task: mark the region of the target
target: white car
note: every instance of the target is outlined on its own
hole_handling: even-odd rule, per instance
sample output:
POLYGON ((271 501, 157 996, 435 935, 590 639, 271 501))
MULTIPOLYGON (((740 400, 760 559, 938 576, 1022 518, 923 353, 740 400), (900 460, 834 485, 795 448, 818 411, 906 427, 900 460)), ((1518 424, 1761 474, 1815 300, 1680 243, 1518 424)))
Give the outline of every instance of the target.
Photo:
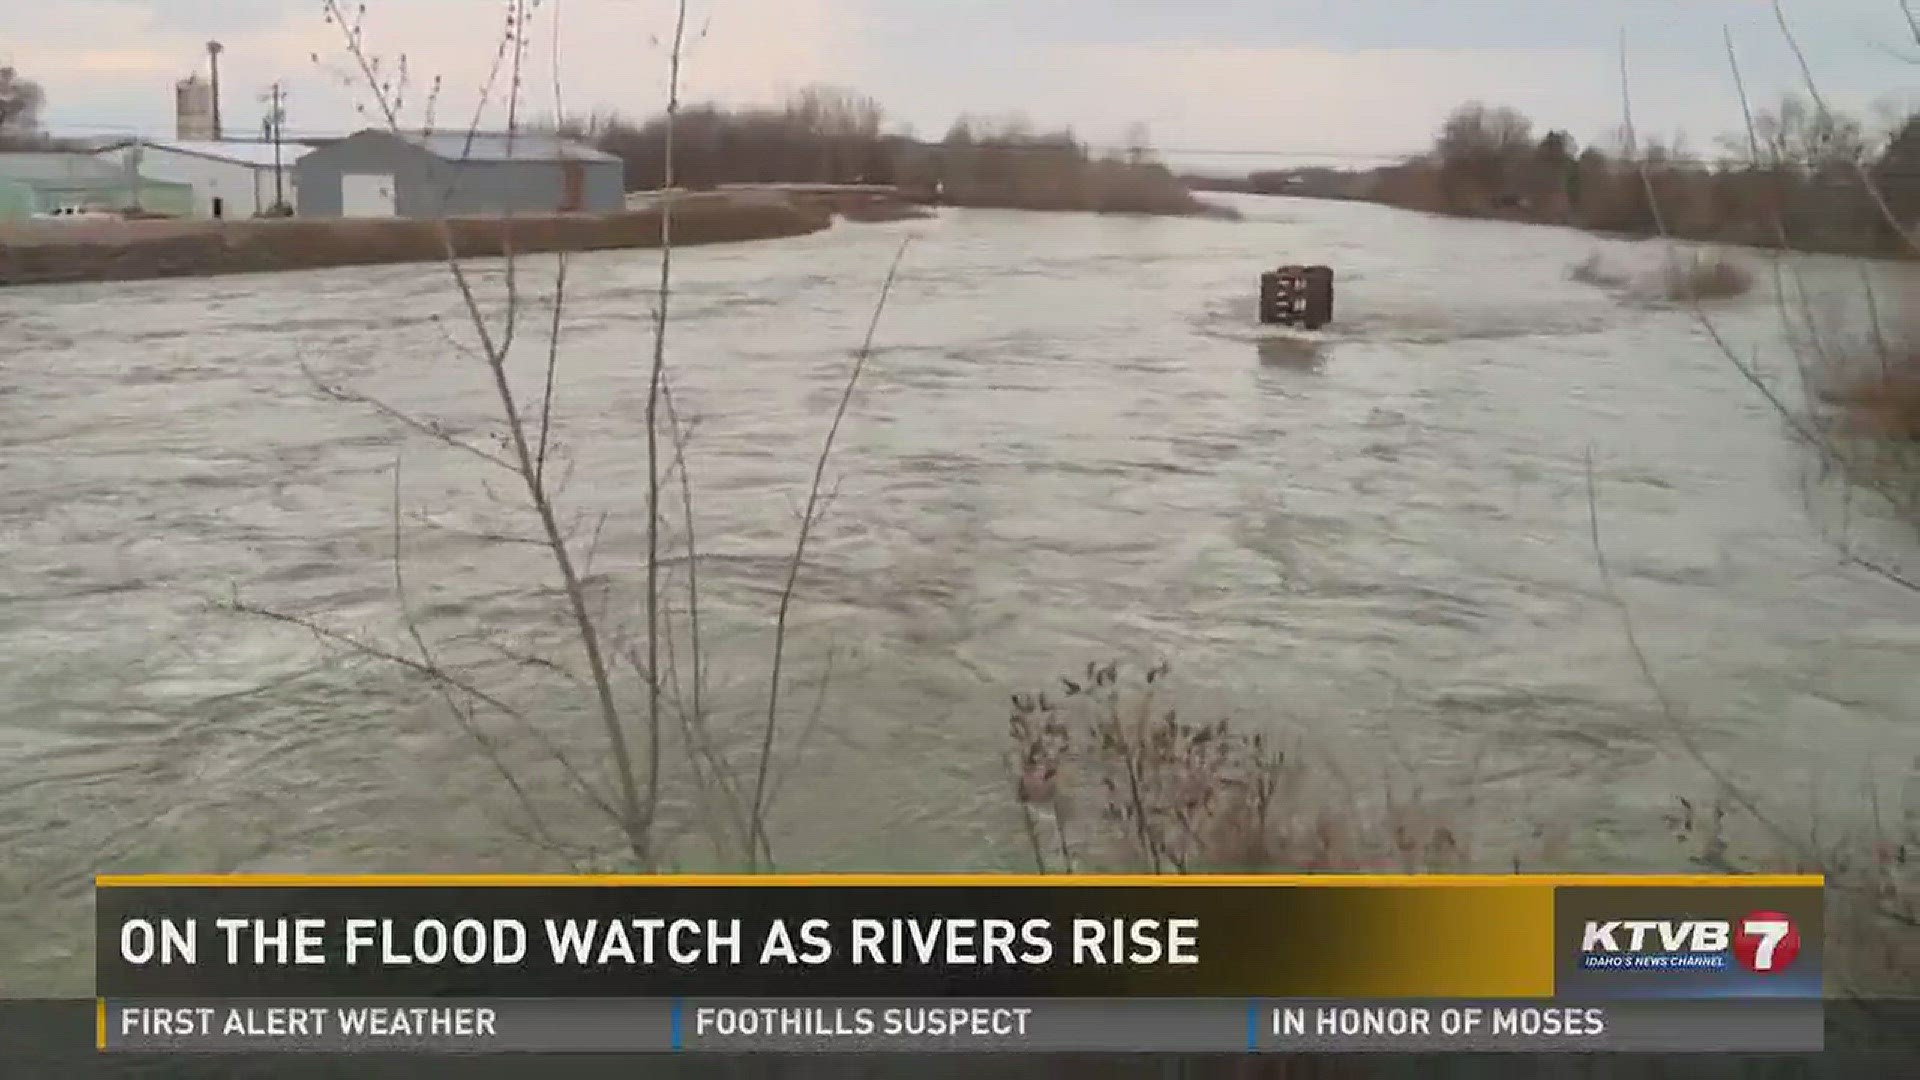
POLYGON ((82 206, 59 206, 34 216, 39 220, 64 220, 87 221, 111 220, 119 216, 109 212, 82 206))

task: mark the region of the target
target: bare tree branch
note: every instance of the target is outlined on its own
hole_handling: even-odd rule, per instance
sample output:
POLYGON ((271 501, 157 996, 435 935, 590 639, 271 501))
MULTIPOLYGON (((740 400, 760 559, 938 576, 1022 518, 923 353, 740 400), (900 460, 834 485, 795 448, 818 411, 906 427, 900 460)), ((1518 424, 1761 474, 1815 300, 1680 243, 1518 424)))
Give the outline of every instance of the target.
POLYGON ((567 252, 563 251, 558 254, 555 292, 543 391, 541 396, 535 483, 543 488, 552 426, 552 412, 558 363, 569 261, 567 252))
POLYGON ((1791 850, 1806 853, 1799 839, 1775 823, 1751 798, 1705 755, 1656 675, 1640 643, 1631 611, 1615 587, 1601 537, 1597 489, 1594 473, 1592 451, 1589 447, 1585 459, 1591 545, 1607 600, 1619 611, 1626 641, 1644 682, 1653 694, 1663 716, 1685 750, 1730 799, 1735 802, 1791 850))
MULTIPOLYGON (((1606 595, 1620 613, 1628 644, 1644 682, 1654 694, 1663 715, 1686 751, 1720 788, 1724 797, 1745 812, 1797 858, 1802 866, 1833 867, 1818 849, 1817 834, 1811 847, 1770 818, 1745 791, 1707 758, 1665 692, 1639 642, 1629 606, 1614 587, 1600 532, 1597 491, 1590 448, 1586 464, 1591 540, 1606 595)), ((1741 375, 1760 390, 1773 409, 1820 453, 1822 461, 1840 470, 1849 492, 1862 481, 1851 471, 1852 461, 1774 393, 1724 340, 1695 296, 1692 305, 1698 321, 1741 375)), ((1829 882, 1831 887, 1868 898, 1880 916, 1895 924, 1911 927, 1920 924, 1911 912, 1895 907, 1876 885, 1841 880, 1829 882)), ((1898 572, 1859 557, 1844 542, 1836 545, 1845 560, 1905 588, 1920 591, 1920 585, 1898 572)), ((1636 144, 1624 29, 1621 36, 1620 67, 1623 112, 1629 148, 1636 144)), ((1755 143, 1750 109, 1731 36, 1725 33, 1727 52, 1748 121, 1750 144, 1755 143)), ((1661 237, 1671 244, 1644 161, 1639 161, 1639 170, 1661 237)), ((1773 7, 1810 83, 1812 74, 1785 21, 1778 0, 1773 7)), ((1782 252, 1792 250, 1777 210, 1773 217, 1782 252)), ((1786 314, 1783 291, 1779 300, 1789 340, 1793 345, 1793 326, 1786 314)), ((1814 348, 1819 349, 1817 326, 1808 307, 1804 316, 1816 339, 1814 348)), ((1801 361, 1802 386, 1809 385, 1805 364, 1796 347, 1796 359, 1801 361)), ((1861 181, 1871 187, 1872 179, 1861 169, 1861 181)), ((1885 207, 1875 190, 1875 200, 1885 207)))
MULTIPOLYGON (((513 452, 510 464, 526 488, 562 582, 573 623, 588 664, 620 790, 620 822, 635 859, 644 867, 654 861, 650 833, 657 790, 658 754, 652 756, 647 767, 655 781, 644 805, 598 628, 571 551, 561 529, 506 369, 516 315, 517 291, 510 274, 506 328, 500 338, 492 331, 454 241, 447 219, 440 218, 439 229, 448 268, 479 343, 479 350, 490 374, 513 452)), ((326 0, 327 11, 342 27, 348 50, 359 65, 391 132, 400 133, 400 118, 365 45, 358 19, 348 24, 338 0, 326 0)), ((509 34, 502 47, 514 49, 513 84, 509 89, 509 116, 517 119, 519 57, 525 54, 524 0, 509 0, 509 34)), ((484 91, 467 138, 470 151, 488 95, 484 91)))
MULTIPOLYGON (((448 679, 436 676, 430 679, 449 711, 480 747, 519 803, 535 836, 552 850, 559 850, 560 846, 518 779, 506 765, 493 741, 480 727, 471 713, 453 697, 448 679)), ((412 609, 406 586, 401 516, 402 456, 396 452, 395 460, 391 524, 392 546, 391 566, 395 594, 404 626, 419 655, 420 670, 439 672, 441 668, 427 643, 412 609)), ((567 759, 556 751, 556 755, 565 766, 567 759)), ((585 789, 591 797, 592 789, 588 785, 585 789)))
POLYGON ((779 600, 769 678, 768 702, 752 803, 753 818, 757 823, 764 808, 771 758, 777 730, 787 626, 801 568, 823 490, 826 469, 839 430, 871 352, 874 338, 912 237, 901 244, 890 264, 861 346, 856 355, 816 461, 805 508, 779 600))
POLYGON ((789 753, 788 758, 771 780, 768 798, 770 804, 776 803, 783 784, 798 768, 812 739, 822 720, 833 676, 835 653, 830 647, 824 662, 822 675, 807 720, 789 753))
MULTIPOLYGON (((1702 301, 1695 290, 1686 290, 1686 298, 1698 324, 1744 379, 1760 393, 1795 434, 1817 450, 1822 459, 1840 471, 1847 484, 1866 485, 1849 456, 1834 445, 1826 433, 1786 402, 1749 364, 1745 363, 1706 311, 1702 301)), ((1621 31, 1619 60, 1624 128, 1628 153, 1635 163, 1657 232, 1671 250, 1677 250, 1645 161, 1637 152, 1638 138, 1634 122, 1625 29, 1621 31)), ((1848 543, 1834 545, 1844 561, 1904 588, 1920 591, 1920 584, 1899 571, 1858 555, 1848 543)), ((1728 53, 1741 89, 1743 111, 1751 117, 1730 35, 1726 35, 1728 53)), ((1774 220, 1783 249, 1790 249, 1784 227, 1776 212, 1774 220)), ((1752 127, 1748 128, 1750 141, 1756 141, 1752 127)))
MULTIPOLYGON (((1863 161, 1856 156, 1848 155, 1851 166, 1862 186, 1887 224, 1909 249, 1920 255, 1920 241, 1893 212, 1863 161)), ((1771 0, 1771 5, 1777 23, 1798 64, 1806 89, 1823 118, 1832 116, 1832 112, 1821 92, 1806 55, 1788 20, 1781 0, 1771 0)), ((1909 10, 1907 14, 1911 24, 1913 13, 1909 10)))
POLYGON ((666 347, 672 289, 675 125, 679 110, 680 79, 687 19, 687 0, 679 0, 676 6, 675 28, 669 59, 669 82, 665 118, 664 187, 661 203, 661 251, 657 291, 653 348, 645 419, 647 446, 648 485, 647 490, 646 640, 648 681, 649 799, 658 800, 661 721, 661 685, 658 677, 660 642, 660 494, 663 478, 659 463, 659 412, 666 371, 666 347))
MULTIPOLYGON (((306 631, 322 642, 339 646, 363 657, 401 667, 432 681, 443 683, 449 688, 471 698, 508 717, 522 720, 530 731, 537 732, 537 727, 528 722, 521 710, 455 672, 442 667, 433 666, 357 637, 331 628, 313 619, 252 604, 235 597, 221 602, 221 606, 231 612, 294 626, 306 631)), ((611 819, 618 824, 620 815, 607 806, 611 819)))
POLYGON ((472 541, 544 548, 547 542, 543 537, 520 535, 485 529, 471 529, 444 522, 423 511, 415 510, 408 515, 415 524, 432 530, 472 541))
POLYGON ((515 469, 511 462, 452 433, 439 423, 419 418, 380 399, 343 385, 327 382, 303 358, 299 361, 301 369, 317 392, 337 402, 364 406, 407 428, 452 448, 476 457, 492 465, 510 471, 515 469))

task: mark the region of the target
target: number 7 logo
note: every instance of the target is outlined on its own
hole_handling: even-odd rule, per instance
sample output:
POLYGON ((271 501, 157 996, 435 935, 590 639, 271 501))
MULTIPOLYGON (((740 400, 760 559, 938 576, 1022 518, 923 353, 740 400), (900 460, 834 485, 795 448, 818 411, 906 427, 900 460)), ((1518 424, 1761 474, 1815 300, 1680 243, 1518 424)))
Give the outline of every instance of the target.
POLYGON ((1737 922, 1732 942, 1733 950, 1740 963, 1749 970, 1761 974, 1776 974, 1790 967, 1800 951, 1801 939, 1795 924, 1787 915, 1777 912, 1763 911, 1749 914, 1737 922))

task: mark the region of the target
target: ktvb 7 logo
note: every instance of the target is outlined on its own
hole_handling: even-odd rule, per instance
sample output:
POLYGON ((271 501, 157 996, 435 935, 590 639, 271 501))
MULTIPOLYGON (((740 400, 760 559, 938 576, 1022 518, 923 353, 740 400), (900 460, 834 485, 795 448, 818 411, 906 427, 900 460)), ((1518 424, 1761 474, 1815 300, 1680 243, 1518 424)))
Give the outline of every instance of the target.
POLYGON ((1790 917, 1776 911, 1753 912, 1734 922, 1711 920, 1625 920, 1585 922, 1582 938, 1580 967, 1595 970, 1728 970, 1734 959, 1748 971, 1765 975, 1781 973, 1792 965, 1801 948, 1800 934, 1790 917))

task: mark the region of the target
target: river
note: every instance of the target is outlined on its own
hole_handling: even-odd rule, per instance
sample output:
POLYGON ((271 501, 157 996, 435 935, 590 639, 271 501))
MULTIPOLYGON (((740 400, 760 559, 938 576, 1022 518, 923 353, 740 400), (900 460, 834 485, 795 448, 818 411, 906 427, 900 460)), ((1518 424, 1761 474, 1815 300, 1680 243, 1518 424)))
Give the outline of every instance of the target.
MULTIPOLYGON (((1597 571, 1589 525, 1588 455, 1609 563, 1650 662, 1704 755, 1787 814, 1858 823, 1874 781, 1892 806, 1920 751, 1920 626, 1912 599, 1835 557, 1830 511, 1778 420, 1681 308, 1638 302, 1567 278, 1589 252, 1646 267, 1658 248, 1546 228, 1430 218, 1367 205, 1243 198, 1244 222, 981 212, 678 253, 670 353, 697 507, 712 703, 745 716, 762 705, 769 618, 817 447, 895 248, 914 236, 828 474, 833 495, 793 612, 789 731, 798 731, 830 660, 821 721, 778 792, 776 850, 785 869, 1022 869, 1027 858, 1004 765, 1007 697, 1109 657, 1172 660, 1190 716, 1231 716, 1342 760, 1363 793, 1410 781, 1471 818, 1481 861, 1497 865, 1548 827, 1564 835, 1544 869, 1681 868, 1665 814, 1714 788, 1649 693, 1597 571), (1340 301, 1314 359, 1253 319, 1256 274, 1295 259, 1336 267, 1340 301)), ((554 869, 510 828, 516 802, 431 692, 387 664, 345 661, 303 631, 218 609, 232 595, 394 644, 394 469, 399 449, 408 590, 423 629, 588 762, 600 752, 587 693, 508 655, 560 637, 539 550, 486 537, 519 527, 489 466, 313 392, 302 366, 486 443, 493 399, 485 372, 460 353, 459 304, 442 267, 394 266, 226 278, 20 289, 0 293, 0 536, 0 956, 0 991, 88 994, 92 872, 554 869)), ((652 253, 609 252, 571 260, 556 404, 569 522, 601 533, 591 579, 635 613, 652 253)), ((535 387, 545 350, 552 263, 527 262, 515 378, 535 387)), ((595 821, 524 739, 507 751, 563 834, 589 836, 595 821)), ((1712 310, 1731 338, 1781 352, 1764 288, 1712 310)), ((1835 296, 1858 286, 1858 265, 1824 260, 1807 273, 1835 296)), ((476 268, 491 299, 504 288, 494 265, 476 268)), ((695 837, 675 857, 703 866, 695 837)))

